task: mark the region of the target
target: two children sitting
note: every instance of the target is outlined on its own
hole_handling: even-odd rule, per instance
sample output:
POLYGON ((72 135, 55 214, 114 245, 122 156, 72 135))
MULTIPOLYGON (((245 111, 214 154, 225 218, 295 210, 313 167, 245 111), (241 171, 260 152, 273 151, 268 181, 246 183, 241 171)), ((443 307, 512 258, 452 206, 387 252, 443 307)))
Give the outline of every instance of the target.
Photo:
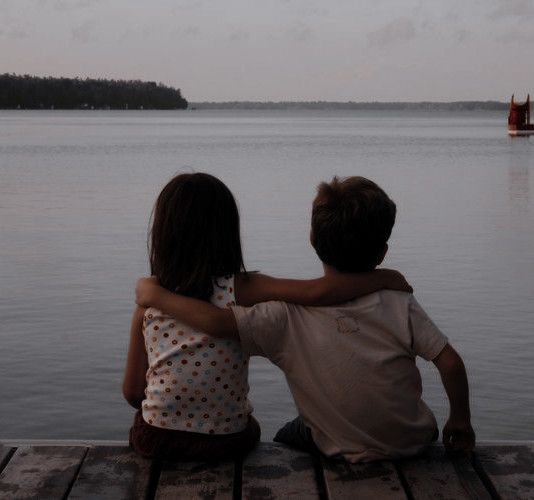
MULTIPOLYGON (((309 451, 318 450, 328 457, 342 457, 351 462, 366 461, 416 455, 438 438, 435 416, 421 398, 422 382, 415 361, 417 355, 434 363, 439 372, 450 403, 450 414, 442 433, 444 446, 469 452, 474 446, 475 436, 471 426, 467 377, 462 360, 408 290, 400 286, 373 286, 369 291, 362 287, 361 279, 373 279, 373 271, 383 260, 388 249, 387 243, 395 221, 396 206, 381 188, 371 181, 359 176, 320 184, 312 209, 311 242, 324 266, 324 283, 328 283, 326 298, 308 301, 319 305, 336 301, 336 305, 313 307, 298 304, 306 301, 292 299, 292 294, 275 294, 286 301, 257 302, 257 295, 245 293, 252 281, 265 279, 264 286, 269 286, 269 279, 252 273, 237 276, 235 286, 243 289, 243 300, 236 294, 237 306, 231 300, 226 304, 215 304, 190 296, 178 295, 149 278, 139 280, 136 291, 136 301, 140 306, 155 308, 151 314, 165 314, 203 336, 209 347, 210 338, 240 343, 244 360, 253 354, 266 357, 283 370, 300 415, 280 430, 274 440, 309 451)), ((223 377, 232 375, 232 364, 219 378, 222 385, 216 389, 223 407, 239 406, 235 394, 225 394, 223 377)), ((181 354, 195 353, 190 344, 184 344, 181 354)), ((187 354, 180 362, 185 364, 197 354, 187 354)), ((206 422, 218 417, 206 410, 206 422)), ((145 423, 151 413, 148 407, 143 413, 145 423)), ((165 371, 166 364, 159 364, 159 370, 165 371)), ((225 290, 234 288, 229 280, 225 290)), ((154 404, 153 400, 144 400, 145 405, 154 404)), ((145 334, 145 347, 150 344, 145 334)), ((165 405, 165 397, 157 405, 165 405)))

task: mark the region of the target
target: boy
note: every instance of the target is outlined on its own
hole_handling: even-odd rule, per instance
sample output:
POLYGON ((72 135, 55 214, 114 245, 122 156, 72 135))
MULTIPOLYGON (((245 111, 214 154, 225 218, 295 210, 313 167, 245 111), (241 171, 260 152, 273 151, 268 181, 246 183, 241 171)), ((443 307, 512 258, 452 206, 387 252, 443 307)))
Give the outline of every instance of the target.
MULTIPOLYGON (((435 418, 421 398, 421 378, 415 363, 415 355, 433 361, 439 371, 450 402, 450 416, 443 430, 443 441, 446 447, 468 451, 474 447, 475 437, 471 426, 467 378, 462 360, 424 312, 411 294, 394 291, 382 291, 337 306, 314 308, 278 302, 261 303, 249 308, 235 306, 230 310, 220 309, 208 303, 170 293, 149 280, 140 280, 136 291, 138 305, 155 307, 213 336, 238 337, 246 354, 266 356, 284 371, 299 412, 299 417, 279 431, 276 439, 309 450, 317 448, 327 456, 341 456, 352 462, 416 455, 438 437, 435 418)), ((320 184, 313 204, 311 242, 323 264, 326 275, 370 271, 382 262, 388 248, 387 243, 395 221, 396 207, 383 190, 371 181, 359 176, 320 184)))

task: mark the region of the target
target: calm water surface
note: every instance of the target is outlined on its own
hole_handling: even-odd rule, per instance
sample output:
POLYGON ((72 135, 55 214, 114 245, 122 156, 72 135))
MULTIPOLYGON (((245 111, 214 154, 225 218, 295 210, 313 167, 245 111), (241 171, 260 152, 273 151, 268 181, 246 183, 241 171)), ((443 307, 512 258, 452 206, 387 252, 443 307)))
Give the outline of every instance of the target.
MULTIPOLYGON (((321 266, 308 243, 310 207, 316 184, 337 175, 364 175, 378 182, 398 204, 398 216, 385 265, 401 270, 415 287, 417 297, 464 357, 471 381, 473 421, 480 438, 534 439, 534 206, 533 197, 534 139, 509 139, 505 132, 505 117, 499 113, 394 113, 261 111, 133 112, 5 112, 0 112, 0 438, 64 438, 125 439, 133 412, 121 398, 120 388, 136 277, 147 272, 146 235, 151 206, 160 189, 175 172, 197 170, 212 173, 228 184, 238 200, 242 216, 243 242, 247 267, 282 276, 306 277, 319 275, 321 266)), ((279 425, 296 413, 281 372, 266 361, 256 357, 251 367, 251 398, 267 439, 279 425)), ((422 362, 426 399, 442 423, 448 409, 434 366, 422 362)))

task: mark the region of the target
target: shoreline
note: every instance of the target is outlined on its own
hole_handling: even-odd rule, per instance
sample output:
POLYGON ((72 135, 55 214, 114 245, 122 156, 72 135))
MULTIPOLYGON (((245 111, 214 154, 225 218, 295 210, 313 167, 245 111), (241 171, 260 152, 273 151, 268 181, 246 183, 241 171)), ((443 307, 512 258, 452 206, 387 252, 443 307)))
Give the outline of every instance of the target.
POLYGON ((211 110, 279 110, 302 111, 398 111, 450 112, 507 111, 510 103, 497 101, 456 101, 444 102, 436 101, 404 102, 400 101, 384 102, 377 101, 367 102, 312 101, 200 101, 189 103, 187 108, 162 108, 140 107, 136 108, 100 107, 83 106, 79 107, 69 107, 63 108, 55 106, 47 107, 0 107, 0 111, 120 111, 127 112, 142 111, 175 112, 211 110))

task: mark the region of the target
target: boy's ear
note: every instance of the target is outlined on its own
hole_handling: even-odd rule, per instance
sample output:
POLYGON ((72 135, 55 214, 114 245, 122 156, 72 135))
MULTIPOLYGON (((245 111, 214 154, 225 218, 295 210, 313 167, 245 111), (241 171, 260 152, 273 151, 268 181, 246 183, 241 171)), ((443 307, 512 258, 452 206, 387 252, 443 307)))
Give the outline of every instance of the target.
POLYGON ((381 264, 383 261, 387 253, 388 249, 389 248, 387 243, 386 243, 383 250, 381 254, 379 254, 379 257, 376 264, 377 266, 381 264))
POLYGON ((309 235, 310 244, 311 244, 314 249, 315 247, 315 236, 313 230, 314 229, 310 229, 310 237, 309 235))

